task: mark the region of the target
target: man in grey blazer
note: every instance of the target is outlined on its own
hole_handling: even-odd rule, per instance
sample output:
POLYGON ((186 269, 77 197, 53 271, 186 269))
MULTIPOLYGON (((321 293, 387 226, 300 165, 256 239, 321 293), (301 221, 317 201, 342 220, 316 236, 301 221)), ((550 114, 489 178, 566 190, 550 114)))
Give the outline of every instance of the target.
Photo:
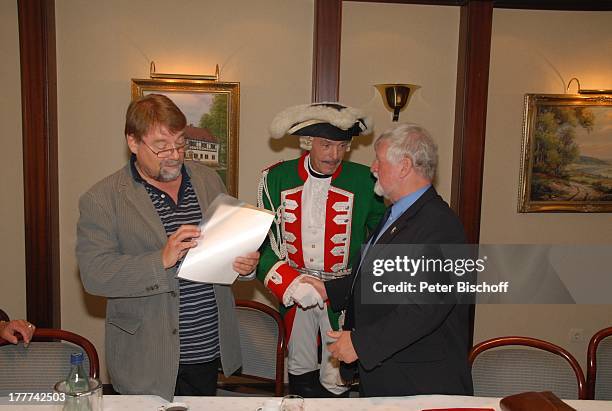
MULTIPOLYGON (((186 118, 177 106, 166 96, 151 94, 131 103, 126 114, 125 136, 132 155, 129 163, 122 169, 98 182, 80 198, 80 218, 78 222, 76 251, 82 280, 87 293, 107 297, 106 334, 106 360, 113 387, 122 394, 153 394, 171 400, 174 395, 215 395, 218 368, 221 364, 224 375, 230 375, 241 366, 239 335, 234 312, 234 299, 229 286, 195 283, 176 278, 178 264, 200 234, 198 227, 202 214, 217 195, 227 192, 219 176, 210 168, 194 162, 184 162, 186 118)), ((233 267, 244 279, 249 277, 258 263, 259 253, 255 252, 236 259, 233 267)))

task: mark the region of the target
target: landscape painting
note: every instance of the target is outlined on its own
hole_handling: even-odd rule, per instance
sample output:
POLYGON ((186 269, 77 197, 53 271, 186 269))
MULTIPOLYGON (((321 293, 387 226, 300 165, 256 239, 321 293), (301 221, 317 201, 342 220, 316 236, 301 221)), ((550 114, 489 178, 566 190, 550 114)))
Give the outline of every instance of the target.
POLYGON ((523 155, 521 164, 518 212, 612 212, 612 96, 603 94, 599 95, 559 95, 527 94, 525 100, 525 114, 523 132, 523 155))
POLYGON ((173 100, 185 115, 187 119, 187 125, 185 131, 185 139, 187 144, 185 152, 185 159, 199 162, 212 168, 218 173, 225 184, 229 194, 238 197, 237 179, 238 173, 238 157, 239 83, 233 83, 203 80, 147 79, 132 79, 132 99, 153 93, 162 94, 173 100))

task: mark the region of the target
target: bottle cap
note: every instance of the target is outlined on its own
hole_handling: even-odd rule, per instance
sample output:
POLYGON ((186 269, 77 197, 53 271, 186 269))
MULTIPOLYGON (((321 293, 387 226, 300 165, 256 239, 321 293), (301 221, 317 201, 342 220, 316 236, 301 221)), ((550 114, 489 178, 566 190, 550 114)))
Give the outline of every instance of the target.
POLYGON ((74 352, 76 353, 72 353, 70 357, 70 361, 71 365, 75 365, 82 364, 84 359, 83 354, 82 352, 74 352))

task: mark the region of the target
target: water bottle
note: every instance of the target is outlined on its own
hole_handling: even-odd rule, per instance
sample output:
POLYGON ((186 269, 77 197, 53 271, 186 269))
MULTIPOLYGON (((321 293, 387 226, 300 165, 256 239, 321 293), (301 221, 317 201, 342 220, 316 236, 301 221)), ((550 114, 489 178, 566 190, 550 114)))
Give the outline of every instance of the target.
POLYGON ((70 372, 66 380, 67 390, 68 388, 68 393, 75 394, 75 393, 84 392, 89 390, 89 384, 88 375, 85 371, 83 367, 83 361, 84 357, 82 352, 78 352, 76 353, 72 353, 70 358, 71 368, 70 372))

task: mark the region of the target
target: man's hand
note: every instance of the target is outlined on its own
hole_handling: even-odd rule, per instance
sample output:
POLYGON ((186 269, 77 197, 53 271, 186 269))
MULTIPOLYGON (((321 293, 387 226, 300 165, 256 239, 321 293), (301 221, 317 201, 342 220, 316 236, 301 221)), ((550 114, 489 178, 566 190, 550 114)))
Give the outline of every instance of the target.
POLYGON ((0 322, 0 338, 1 338, 13 344, 17 344, 18 340, 16 334, 20 334, 23 338, 24 343, 27 347, 33 335, 36 328, 33 324, 30 323, 25 320, 13 320, 8 322, 0 322))
POLYGON ((336 342, 332 343, 327 346, 327 350, 330 352, 333 357, 345 363, 351 363, 357 360, 358 356, 353 346, 351 338, 351 331, 327 331, 327 335, 332 338, 336 339, 336 342))
POLYGON ((233 269, 239 274, 243 276, 248 275, 253 272, 257 265, 259 261, 260 253, 256 251, 248 254, 244 256, 238 257, 234 260, 233 269))
POLYGON ((186 254, 189 249, 194 247, 198 244, 195 240, 200 236, 200 230, 197 226, 191 225, 183 225, 178 228, 178 230, 168 237, 168 240, 162 252, 162 262, 165 269, 172 267, 186 254))
POLYGON ((325 287, 323 281, 320 280, 311 276, 305 275, 300 279, 301 282, 306 283, 312 285, 319 294, 321 297, 323 301, 329 300, 328 299, 328 298, 325 287))

